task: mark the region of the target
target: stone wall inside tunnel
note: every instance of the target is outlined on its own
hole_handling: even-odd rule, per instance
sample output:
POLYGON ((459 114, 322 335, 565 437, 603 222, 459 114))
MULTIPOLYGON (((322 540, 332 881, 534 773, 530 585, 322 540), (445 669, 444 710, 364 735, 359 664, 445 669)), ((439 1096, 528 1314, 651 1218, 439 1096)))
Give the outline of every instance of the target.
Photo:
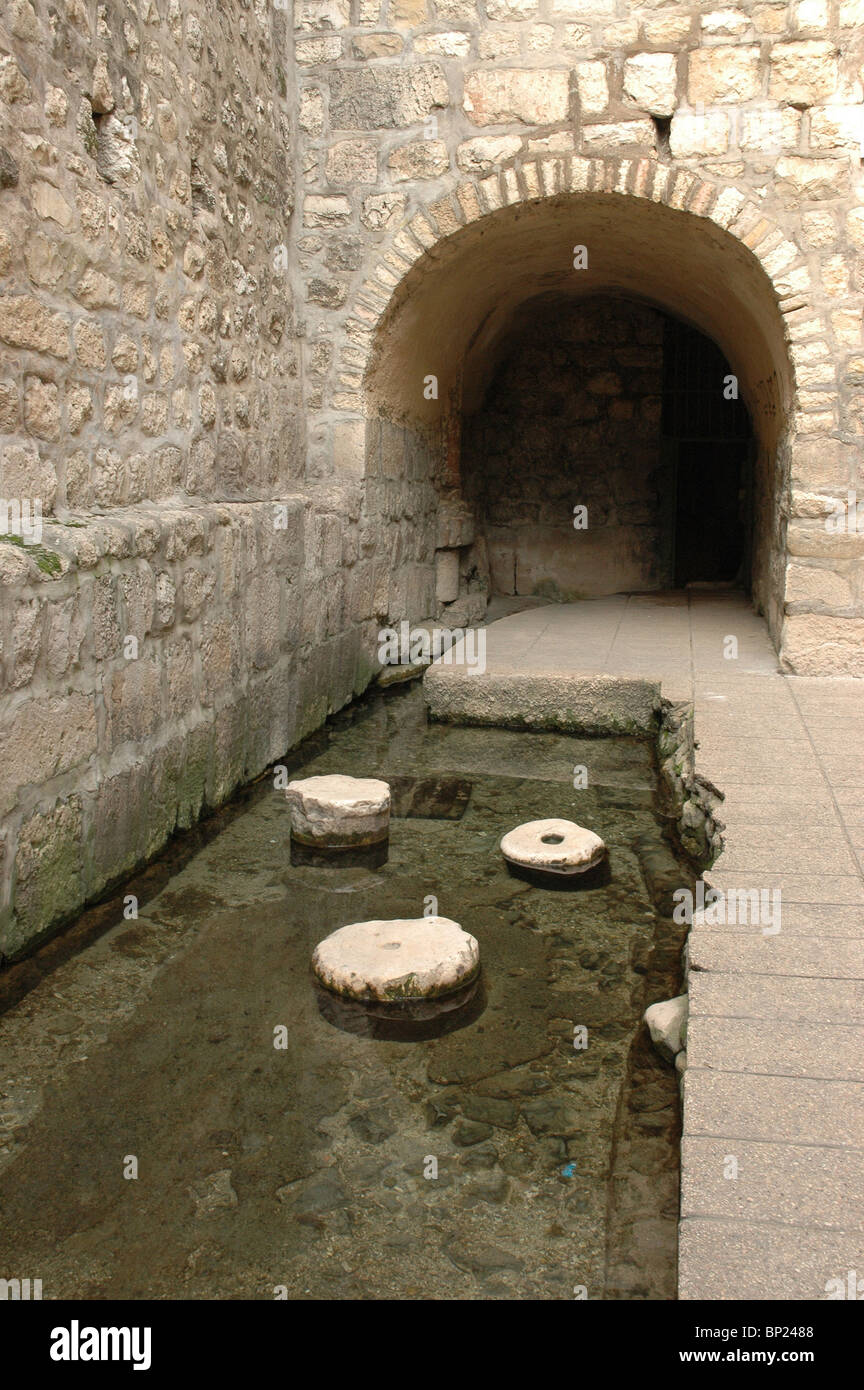
POLYGON ((672 587, 670 489, 664 484, 661 438, 663 315, 642 303, 600 296, 574 301, 541 298, 527 305, 479 411, 463 423, 462 486, 487 541, 491 593, 540 595, 564 601, 603 594, 672 587))
POLYGON ((0 535, 0 818, 0 956, 19 953, 254 775, 373 680, 381 626, 442 616, 455 626, 484 614, 486 549, 466 499, 472 425, 525 305, 539 296, 623 295, 690 322, 718 343, 739 378, 754 429, 752 594, 789 669, 864 674, 864 535, 825 524, 863 480, 860 445, 864 432, 864 193, 860 152, 864 5, 751 1, 717 9, 595 0, 181 0, 4 0, 0 8, 0 499, 43 507, 41 539, 0 535), (574 269, 575 246, 587 248, 586 269, 574 269))

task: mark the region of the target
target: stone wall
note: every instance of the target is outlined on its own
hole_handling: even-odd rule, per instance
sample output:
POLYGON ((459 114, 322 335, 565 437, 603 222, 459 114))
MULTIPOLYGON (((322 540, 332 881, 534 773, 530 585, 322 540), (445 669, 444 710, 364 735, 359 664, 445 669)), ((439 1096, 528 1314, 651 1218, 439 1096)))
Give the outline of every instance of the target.
POLYGON ((0 860, 0 957, 18 954, 227 796, 363 688, 375 672, 376 632, 389 616, 426 616, 435 600, 430 518, 417 531, 432 462, 422 447, 407 449, 402 428, 370 424, 367 480, 324 477, 307 468, 296 293, 294 200, 297 99, 289 9, 233 0, 214 6, 152 0, 109 6, 81 1, 7 0, 0 19, 0 498, 42 509, 41 531, 0 537, 0 860))
POLYGON ((648 590, 671 586, 672 493, 662 480, 660 425, 662 377, 663 315, 637 302, 600 297, 569 302, 536 300, 526 307, 526 322, 514 331, 482 409, 465 421, 462 455, 463 486, 487 535, 492 592, 542 595, 563 600, 633 590, 648 590))
POLYGON ((22 442, 3 448, 4 494, 41 497, 44 511, 102 509, 189 494, 205 497, 274 496, 303 474, 303 436, 288 249, 293 190, 289 36, 285 14, 232 1, 212 9, 169 2, 108 6, 72 0, 56 5, 7 0, 0 34, 5 153, 2 205, 0 340, 4 346, 2 429, 22 442))
POLYGON ((590 289, 628 286, 714 336, 739 375, 760 443, 754 493, 754 595, 787 665, 800 671, 864 671, 864 534, 830 535, 823 524, 851 488, 864 491, 860 445, 864 427, 862 315, 864 212, 861 160, 864 15, 862 0, 740 3, 721 7, 572 0, 309 0, 294 17, 301 89, 300 138, 304 232, 299 259, 307 316, 306 353, 315 356, 321 383, 314 405, 321 458, 331 460, 334 421, 383 413, 453 437, 452 414, 504 334, 521 295, 573 287, 572 246, 585 240, 590 201, 617 196, 623 223, 638 198, 677 210, 680 226, 669 228, 687 273, 662 265, 664 233, 634 234, 613 264, 605 239, 588 240, 588 254, 605 263, 590 289), (530 211, 541 237, 547 217, 562 229, 558 259, 533 273, 530 243, 519 242, 519 219, 530 211), (748 261, 765 276, 764 306, 750 290, 748 261), (481 262, 467 250, 483 234, 498 260, 481 262), (422 396, 429 375, 438 378, 437 407, 422 396), (738 249, 720 248, 716 228, 726 230, 738 249), (424 276, 437 286, 421 305, 424 276))
POLYGON ((284 748, 284 732, 299 720, 277 689, 304 636, 302 569, 307 546, 305 504, 289 502, 280 532, 264 499, 283 497, 303 474, 304 433, 289 270, 293 189, 291 42, 285 14, 231 0, 214 9, 169 2, 128 5, 7 0, 0 15, 0 211, 0 497, 42 504, 42 534, 1 546, 3 663, 2 740, 3 893, 0 902, 0 954, 15 954, 160 845, 284 748), (261 718, 254 730, 247 716, 252 695, 261 718))
POLYGON ((359 503, 345 495, 348 512, 324 515, 304 497, 285 498, 280 529, 273 528, 272 504, 190 504, 113 509, 99 524, 46 523, 44 544, 37 551, 1 546, 7 687, 0 745, 0 806, 5 836, 7 900, 3 952, 12 957, 119 877, 154 855, 174 830, 186 827, 275 760, 367 684, 373 673, 359 618, 369 608, 361 561, 342 572, 344 550, 360 546, 359 503))

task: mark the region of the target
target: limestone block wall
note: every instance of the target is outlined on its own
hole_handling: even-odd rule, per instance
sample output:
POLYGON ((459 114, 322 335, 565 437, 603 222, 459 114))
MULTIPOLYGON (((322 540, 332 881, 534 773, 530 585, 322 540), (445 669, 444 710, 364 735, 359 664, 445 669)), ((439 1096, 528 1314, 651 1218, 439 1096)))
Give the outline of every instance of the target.
POLYGON ((41 506, 41 535, 0 515, 0 958, 20 953, 164 844, 167 837, 259 772, 370 681, 378 629, 391 604, 429 603, 433 556, 405 522, 397 477, 411 476, 413 519, 428 460, 406 454, 379 425, 369 445, 368 491, 388 527, 383 545, 367 516, 362 482, 307 472, 296 290, 295 175, 296 90, 290 10, 281 5, 224 0, 218 5, 155 0, 99 4, 86 0, 5 0, 0 7, 0 498, 14 508, 41 506))
POLYGON ((303 472, 303 434, 289 269, 290 216, 293 208, 293 155, 287 71, 292 68, 285 13, 234 1, 212 8, 166 0, 130 5, 10 0, 3 5, 0 51, 4 160, 0 248, 4 495, 39 496, 45 511, 101 509, 188 494, 206 497, 274 496, 303 472))
MULTIPOLYGON (((635 4, 620 0, 309 0, 294 13, 300 90, 301 234, 297 253, 307 326, 304 350, 317 384, 309 405, 321 458, 334 458, 330 434, 340 419, 386 416, 426 429, 450 458, 442 468, 445 497, 454 491, 452 419, 470 396, 480 343, 493 357, 519 296, 573 285, 572 263, 530 267, 531 245, 518 239, 518 220, 543 208, 564 229, 559 250, 583 241, 589 202, 605 197, 620 206, 606 224, 628 221, 627 205, 641 198, 678 211, 681 252, 703 238, 705 256, 695 254, 689 283, 658 266, 662 239, 634 235, 592 288, 625 284, 693 322, 718 341, 735 368, 761 437, 754 504, 754 595, 788 667, 804 671, 864 671, 864 534, 826 531, 826 517, 863 485, 861 445, 864 423, 862 101, 864 9, 860 0, 794 0, 790 3, 635 4), (498 274, 484 261, 485 299, 476 283, 479 258, 460 257, 460 248, 484 236, 498 274), (747 311, 749 264, 765 279, 765 307, 747 311), (766 351, 746 359, 761 318, 766 351), (738 249, 721 253, 714 228, 728 230, 738 249), (429 374, 439 381, 436 408, 422 396, 429 374), (425 330, 419 301, 425 276, 437 285, 424 304, 425 330)), ((609 246, 596 239, 587 249, 602 261, 609 246)))

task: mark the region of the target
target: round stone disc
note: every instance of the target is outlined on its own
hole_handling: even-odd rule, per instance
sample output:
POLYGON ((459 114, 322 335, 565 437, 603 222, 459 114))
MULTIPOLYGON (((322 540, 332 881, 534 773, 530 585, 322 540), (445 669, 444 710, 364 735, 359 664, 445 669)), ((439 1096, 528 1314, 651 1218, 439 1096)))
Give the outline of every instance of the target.
POLYGON ((390 787, 383 780, 356 778, 340 774, 317 776, 290 782, 285 791, 290 806, 292 835, 303 844, 322 847, 345 848, 373 844, 388 837, 389 829, 390 805, 390 787))
POLYGON ((504 835, 500 843, 501 850, 507 860, 522 867, 543 872, 567 875, 583 873, 597 865, 603 858, 606 852, 605 842, 593 832, 569 820, 551 818, 523 824, 504 835))
POLYGON ((325 987, 349 998, 395 1003, 399 1001, 441 997, 467 984, 479 972, 479 947, 476 939, 464 931, 458 923, 444 917, 433 916, 416 919, 375 920, 350 924, 336 931, 319 943, 312 957, 313 972, 325 987))

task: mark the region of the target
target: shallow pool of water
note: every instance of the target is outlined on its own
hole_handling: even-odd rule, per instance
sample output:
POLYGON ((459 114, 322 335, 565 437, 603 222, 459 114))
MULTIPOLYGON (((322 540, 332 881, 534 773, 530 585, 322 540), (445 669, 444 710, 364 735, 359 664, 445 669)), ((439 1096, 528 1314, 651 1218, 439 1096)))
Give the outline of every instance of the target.
POLYGON ((456 1299, 674 1298, 678 1173, 678 1100, 674 1071, 656 1057, 639 1022, 646 1004, 678 991, 682 930, 655 912, 641 869, 647 852, 669 861, 656 808, 652 750, 646 743, 428 725, 416 686, 361 701, 291 759, 291 776, 337 771, 393 779, 396 796, 386 863, 314 862, 291 853, 285 796, 267 784, 131 921, 121 921, 4 1017, 5 1036, 24 1039, 28 1026, 53 1042, 31 1058, 28 1116, 0 1178, 6 1264, 43 1280, 44 1297, 234 1297, 456 1299), (409 1036, 341 1014, 313 985, 308 962, 318 940, 349 921, 422 915, 425 909, 453 917, 480 941, 483 981, 462 1015, 409 1036), (609 871, 574 890, 542 887, 509 873, 497 847, 502 833, 521 822, 554 816, 576 819, 609 844, 609 871), (574 767, 587 769, 587 788, 574 790, 574 767), (138 1178, 123 1177, 134 1155, 138 1178))

